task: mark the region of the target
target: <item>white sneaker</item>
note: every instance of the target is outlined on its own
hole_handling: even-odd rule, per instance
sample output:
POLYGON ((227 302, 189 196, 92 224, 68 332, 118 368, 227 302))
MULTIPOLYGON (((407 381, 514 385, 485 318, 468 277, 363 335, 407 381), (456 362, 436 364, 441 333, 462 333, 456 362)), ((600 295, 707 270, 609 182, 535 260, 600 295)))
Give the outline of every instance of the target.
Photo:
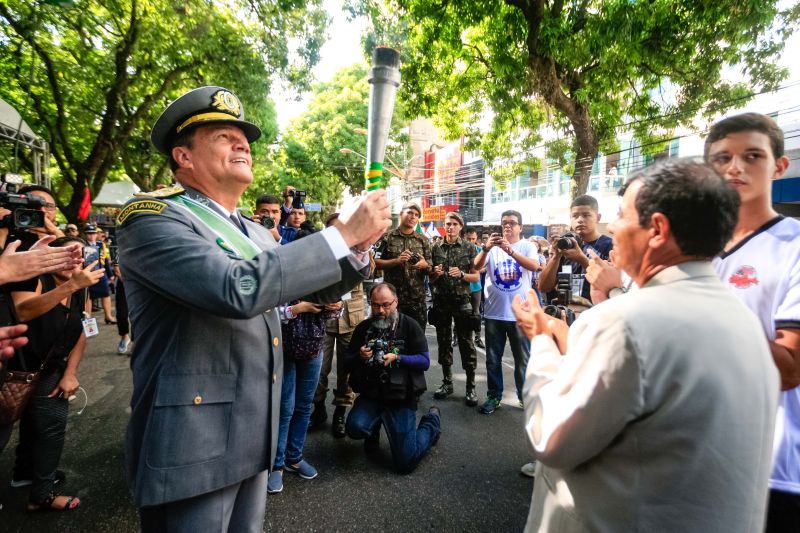
POLYGON ((538 464, 534 461, 523 465, 520 469, 521 474, 531 478, 535 477, 536 464, 538 464))

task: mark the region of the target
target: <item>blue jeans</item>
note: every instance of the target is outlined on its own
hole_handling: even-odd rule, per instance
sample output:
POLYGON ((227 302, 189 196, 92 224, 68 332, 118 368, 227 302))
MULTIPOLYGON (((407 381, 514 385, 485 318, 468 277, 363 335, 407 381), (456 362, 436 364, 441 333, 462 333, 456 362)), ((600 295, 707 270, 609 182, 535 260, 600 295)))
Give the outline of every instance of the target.
POLYGON ((346 432, 351 439, 358 440, 374 435, 380 431, 381 423, 385 427, 391 449, 394 466, 398 472, 409 473, 414 470, 420 461, 429 450, 440 433, 440 419, 438 415, 424 414, 416 427, 416 410, 409 407, 394 407, 386 406, 375 400, 358 396, 348 415, 346 423, 346 432))
POLYGON ((281 405, 277 449, 274 465, 274 469, 282 469, 286 463, 295 464, 302 460, 304 444, 306 437, 314 396, 318 382, 323 358, 319 356, 313 359, 300 361, 291 356, 284 356, 284 368, 281 401, 281 405))
POLYGON ((486 318, 485 323, 487 382, 488 387, 487 396, 498 400, 502 400, 503 390, 503 378, 502 359, 506 341, 508 339, 514 359, 514 376, 518 399, 521 401, 526 368, 530 353, 530 343, 524 336, 517 326, 515 321, 494 320, 486 318))

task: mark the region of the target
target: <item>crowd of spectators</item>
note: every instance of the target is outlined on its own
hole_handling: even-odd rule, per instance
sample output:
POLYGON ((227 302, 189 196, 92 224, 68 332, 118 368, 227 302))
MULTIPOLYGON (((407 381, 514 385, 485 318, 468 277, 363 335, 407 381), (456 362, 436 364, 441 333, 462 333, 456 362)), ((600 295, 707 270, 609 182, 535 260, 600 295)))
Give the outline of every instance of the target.
MULTIPOLYGON (((335 362, 337 381, 333 391, 332 436, 363 440, 366 453, 376 450, 385 431, 396 471, 411 473, 441 437, 441 412, 435 405, 416 416, 431 360, 424 328, 434 326, 443 380, 432 396, 442 402, 454 394, 453 349, 458 346, 465 376, 463 403, 488 416, 505 404, 502 361, 507 343, 513 356, 515 401, 525 412, 525 431, 533 452, 520 473, 536 478, 527 531, 639 530, 732 531, 794 531, 800 516, 800 223, 774 213, 769 200, 771 180, 781 176, 788 166, 781 132, 770 118, 749 113, 721 121, 710 130, 704 159, 669 159, 631 174, 621 191, 621 213, 609 227, 614 238, 601 234, 598 200, 579 195, 570 205, 570 232, 524 239, 522 212, 503 211, 497 232, 479 234, 455 211, 444 215, 445 237, 429 239, 417 231, 422 211, 415 203, 404 205, 397 228, 386 233, 357 265, 383 276, 367 292, 361 282, 332 304, 298 297, 279 306, 283 344, 277 451, 266 484, 269 495, 282 492, 285 471, 310 481, 320 474, 303 452, 307 431, 327 421, 328 376, 335 362), (486 347, 487 396, 479 407, 476 389, 477 349, 486 347)), ((86 322, 96 299, 106 324, 119 325, 119 353, 127 352, 131 339, 122 273, 99 227, 55 226, 55 196, 44 187, 22 189, 43 199, 44 226, 17 231, 0 228, 4 248, 0 269, 6 315, 0 333, 0 358, 4 369, 40 369, 36 390, 21 419, 12 486, 30 486, 28 510, 75 509, 81 500, 56 492, 65 478, 58 465, 65 438, 67 402, 80 388, 77 370, 86 345, 86 322), (115 284, 116 317, 109 297, 115 284)), ((317 232, 306 216, 303 193, 290 186, 279 196, 259 196, 252 217, 279 245, 293 245, 317 232)), ((8 441, 12 425, 0 426, 0 451, 8 441)), ((334 227, 337 213, 324 222, 334 227)))

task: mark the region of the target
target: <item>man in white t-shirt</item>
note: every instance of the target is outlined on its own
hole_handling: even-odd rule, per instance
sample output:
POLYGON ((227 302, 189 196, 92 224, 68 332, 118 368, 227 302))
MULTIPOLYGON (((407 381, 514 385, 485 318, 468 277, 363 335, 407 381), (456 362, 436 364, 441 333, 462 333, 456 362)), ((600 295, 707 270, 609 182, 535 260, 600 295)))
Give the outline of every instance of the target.
POLYGON ((772 181, 781 177, 789 166, 789 160, 784 154, 783 132, 771 118, 757 113, 747 113, 723 119, 712 127, 705 143, 705 159, 738 191, 741 201, 738 222, 732 239, 713 263, 719 277, 758 317, 767 336, 774 361, 780 372, 782 395, 777 419, 773 469, 770 481, 770 493, 766 529, 767 533, 797 531, 800 526, 800 387, 800 250, 800 221, 778 215, 771 206, 772 181))
POLYGON ((486 358, 488 389, 486 401, 479 409, 481 413, 490 414, 500 407, 503 393, 502 357, 507 338, 514 358, 515 370, 514 374, 518 401, 522 402, 522 390, 530 349, 528 342, 516 326, 516 319, 511 307, 514 296, 520 295, 523 299, 527 297, 527 291, 532 288, 532 273, 539 269, 537 245, 520 238, 522 228, 521 213, 509 209, 501 214, 502 234, 493 234, 475 258, 475 266, 478 271, 486 265, 485 301, 484 310, 486 346, 486 358))

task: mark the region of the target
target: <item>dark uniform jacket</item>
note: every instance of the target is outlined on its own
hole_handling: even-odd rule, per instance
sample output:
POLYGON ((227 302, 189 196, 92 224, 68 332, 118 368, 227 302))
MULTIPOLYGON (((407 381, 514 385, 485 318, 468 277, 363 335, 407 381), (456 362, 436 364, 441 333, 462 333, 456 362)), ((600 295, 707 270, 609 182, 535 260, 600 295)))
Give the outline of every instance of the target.
MULTIPOLYGON (((408 268, 411 266, 406 264, 383 270, 383 280, 395 286, 398 294, 398 301, 404 305, 410 302, 424 302, 426 297, 425 286, 426 270, 408 268)), ((430 264, 431 256, 431 247, 427 237, 415 232, 405 235, 397 228, 386 234, 380 242, 376 250, 380 255, 379 260, 396 259, 406 249, 417 253, 430 264)))
MULTIPOLYGON (((136 506, 152 506, 185 499, 232 485, 269 468, 275 456, 279 414, 282 368, 281 326, 276 306, 297 298, 321 302, 333 302, 364 278, 369 268, 357 272, 347 257, 337 261, 321 233, 312 235, 297 243, 279 247, 267 229, 248 220, 241 220, 250 238, 263 252, 248 260, 235 257, 224 241, 192 214, 163 198, 176 192, 157 191, 150 199, 134 198, 121 212, 117 231, 131 319, 137 337, 131 363, 133 374, 132 412, 126 440, 126 464, 136 506)), ((207 198, 189 189, 186 194, 208 205, 207 198)))

